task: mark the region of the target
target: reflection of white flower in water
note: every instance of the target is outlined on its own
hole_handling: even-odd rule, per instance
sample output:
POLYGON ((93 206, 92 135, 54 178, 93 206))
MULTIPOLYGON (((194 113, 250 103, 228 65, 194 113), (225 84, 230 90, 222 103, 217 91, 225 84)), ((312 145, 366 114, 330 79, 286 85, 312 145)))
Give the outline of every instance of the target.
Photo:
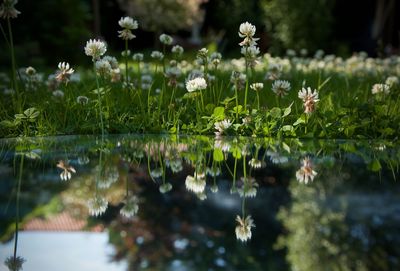
POLYGON ((26 260, 23 258, 19 256, 16 256, 14 259, 14 256, 9 256, 5 261, 4 263, 8 268, 11 271, 17 271, 22 270, 22 266, 23 264, 26 260))
POLYGON ((265 166, 265 162, 257 159, 256 158, 253 158, 249 161, 248 165, 249 163, 250 167, 255 168, 253 169, 258 169, 263 167, 265 166))
POLYGON ((212 177, 214 177, 219 176, 221 172, 219 167, 211 168, 207 167, 206 170, 206 174, 212 177))
POLYGON ((85 155, 78 157, 78 164, 81 165, 85 165, 89 163, 90 161, 89 157, 85 155))
POLYGON ((71 172, 74 173, 76 173, 76 171, 73 167, 69 165, 65 162, 62 160, 61 160, 57 163, 57 167, 63 170, 60 175, 61 180, 62 180, 66 181, 71 179, 72 175, 71 172))
POLYGON ((203 200, 207 199, 207 196, 205 192, 203 191, 204 192, 196 193, 196 195, 198 198, 198 199, 203 201, 203 200))
POLYGON ((98 216, 104 213, 106 210, 108 206, 108 201, 103 197, 97 195, 93 198, 88 200, 87 205, 89 210, 89 214, 93 216, 98 216))
POLYGON ((230 143, 226 141, 222 138, 220 137, 216 137, 214 143, 214 148, 216 148, 220 149, 224 152, 229 152, 231 148, 231 147, 230 143))
POLYGON ((306 184, 309 182, 313 181, 313 180, 317 174, 317 172, 313 170, 313 165, 312 167, 311 159, 308 157, 307 157, 302 160, 303 164, 301 168, 296 172, 296 178, 300 183, 304 183, 306 184))
POLYGON ((218 191, 219 190, 217 185, 215 184, 213 185, 212 185, 210 189, 212 193, 217 193, 218 191))
POLYGON ((182 161, 179 159, 176 159, 172 160, 167 160, 166 163, 169 168, 170 166, 171 171, 174 173, 175 173, 179 172, 183 170, 182 161))
POLYGON ((267 150, 267 154, 270 158, 272 162, 272 163, 276 164, 280 164, 288 162, 288 157, 284 156, 281 156, 278 152, 268 151, 267 150))
POLYGON ((164 183, 160 185, 159 190, 162 193, 166 193, 170 191, 172 189, 172 185, 171 184, 167 182, 168 183, 164 183))
POLYGON ((131 196, 131 197, 125 200, 125 205, 121 208, 120 213, 122 215, 126 217, 127 218, 131 218, 136 215, 139 209, 139 204, 138 206, 139 201, 137 197, 135 196, 131 196))
POLYGON ((250 177, 245 177, 247 178, 242 177, 241 180, 243 183, 242 188, 241 186, 238 190, 239 195, 242 197, 255 197, 257 193, 257 190, 258 184, 255 179, 256 178, 250 177))
POLYGON ((155 168, 157 169, 153 169, 150 173, 151 177, 154 178, 158 178, 162 176, 163 172, 162 168, 155 168))
POLYGON ((191 191, 195 193, 202 193, 204 190, 206 185, 205 176, 204 174, 196 174, 196 171, 194 175, 195 176, 188 175, 186 178, 185 183, 187 190, 191 191))
POLYGON ((99 188, 103 189, 107 189, 108 188, 119 179, 119 172, 115 166, 108 167, 103 169, 102 170, 100 166, 96 166, 95 170, 99 173, 96 175, 96 180, 99 188))
POLYGON ((236 221, 238 224, 235 229, 236 237, 239 240, 243 242, 245 242, 250 239, 251 239, 252 235, 251 230, 252 227, 255 227, 255 225, 251 216, 247 216, 245 219, 240 217, 239 214, 236 218, 236 221))

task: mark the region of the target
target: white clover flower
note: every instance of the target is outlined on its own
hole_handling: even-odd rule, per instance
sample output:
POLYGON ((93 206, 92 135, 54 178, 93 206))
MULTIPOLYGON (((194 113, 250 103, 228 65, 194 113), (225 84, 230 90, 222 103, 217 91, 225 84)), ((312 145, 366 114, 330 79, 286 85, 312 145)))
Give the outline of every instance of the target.
POLYGON ((218 136, 222 134, 225 131, 232 125, 232 121, 231 121, 227 119, 217 122, 214 123, 214 126, 217 131, 214 133, 218 136))
POLYGON ((164 54, 158 51, 152 51, 151 56, 151 58, 158 60, 160 60, 160 61, 164 58, 164 54))
POLYGON ((255 45, 258 38, 254 38, 253 36, 254 36, 256 31, 256 27, 248 22, 245 22, 240 25, 238 34, 240 35, 238 36, 245 39, 240 43, 238 44, 241 46, 253 46, 255 45))
POLYGON ((188 92, 193 92, 198 90, 202 90, 207 88, 207 83, 205 79, 201 77, 197 77, 199 78, 195 78, 186 82, 186 88, 188 92))
POLYGON ((0 7, 0 18, 6 19, 9 18, 17 18, 17 17, 21 12, 17 10, 16 10, 14 6, 17 4, 18 0, 3 0, 3 2, 0 7))
POLYGON ((248 22, 244 22, 246 23, 242 23, 239 28, 239 37, 243 37, 242 38, 250 36, 251 37, 253 37, 254 36, 256 31, 256 27, 250 23, 248 22))
POLYGON ((247 216, 246 218, 242 218, 238 215, 237 214, 236 221, 238 224, 235 229, 236 238, 241 241, 244 242, 245 242, 250 239, 251 239, 252 235, 251 230, 252 227, 255 227, 255 225, 251 216, 247 216))
POLYGON ((123 57, 127 57, 131 55, 131 51, 128 49, 129 50, 125 50, 121 52, 121 56, 123 57))
POLYGON ((63 170, 60 175, 61 180, 66 181, 71 179, 72 175, 71 173, 76 173, 76 170, 71 166, 67 163, 62 160, 60 160, 57 164, 56 166, 61 169, 63 170))
POLYGON ((313 91, 309 86, 306 90, 306 88, 302 88, 298 93, 298 97, 303 100, 305 111, 305 113, 309 114, 315 111, 315 103, 319 101, 318 97, 318 93, 317 90, 315 90, 313 91))
POLYGON ((144 57, 145 56, 141 53, 137 53, 133 54, 132 58, 134 61, 138 61, 139 62, 143 61, 144 57))
POLYGON ((119 33, 118 37, 119 37, 124 40, 131 40, 137 37, 131 32, 132 31, 128 29, 124 29, 117 32, 119 33))
POLYGON ((264 85, 263 83, 252 83, 250 86, 250 88, 254 90, 255 91, 261 91, 263 89, 264 85))
POLYGON ((78 102, 76 103, 83 105, 87 105, 89 101, 89 98, 85 96, 78 96, 76 101, 78 102))
POLYGON ((234 85, 236 89, 243 89, 245 85, 247 76, 246 75, 246 74, 235 71, 233 71, 230 78, 230 82, 234 85))
POLYGON ((387 85, 391 88, 395 86, 399 85, 399 78, 396 76, 390 76, 386 79, 385 84, 387 85))
POLYGON ((32 67, 30 66, 26 68, 25 73, 26 75, 30 76, 34 76, 36 74, 36 70, 32 67))
POLYGON ((121 73, 119 68, 114 68, 116 69, 112 69, 110 73, 111 78, 111 82, 119 82, 121 78, 121 73))
POLYGON ((272 90, 277 96, 281 97, 287 95, 291 88, 291 83, 285 80, 277 80, 273 82, 272 86, 272 90))
POLYGON ((308 51, 308 50, 304 48, 303 47, 300 51, 301 56, 305 57, 306 55, 307 57, 308 51))
POLYGON ((286 55, 289 57, 295 57, 296 55, 296 51, 292 49, 287 49, 286 51, 286 55))
POLYGON ((131 196, 131 197, 125 200, 125 204, 120 210, 120 214, 127 218, 131 218, 135 216, 137 213, 139 209, 139 204, 138 206, 139 201, 137 197, 135 196, 131 196))
POLYGON ((54 91, 53 90, 52 94, 54 97, 62 99, 64 96, 64 92, 61 90, 58 89, 54 91))
POLYGON ((118 23, 122 28, 126 29, 133 30, 138 28, 138 22, 132 18, 128 16, 124 17, 122 17, 118 22, 118 23))
POLYGON ((106 210, 108 206, 108 201, 103 197, 97 195, 93 198, 88 200, 87 205, 87 206, 89 210, 89 214, 93 216, 98 216, 104 213, 106 210))
POLYGON ((203 192, 206 186, 206 181, 204 175, 205 174, 196 174, 196 171, 194 175, 194 176, 189 175, 187 176, 185 181, 186 189, 193 192, 197 194, 203 192))
POLYGON ((309 157, 305 157, 302 162, 303 164, 301 168, 297 171, 296 172, 296 178, 300 183, 304 183, 306 184, 313 181, 313 180, 317 174, 317 172, 313 170, 313 166, 312 165, 311 160, 309 157))
POLYGON ((59 70, 57 72, 55 78, 58 82, 63 82, 67 83, 74 72, 74 69, 70 68, 70 67, 69 63, 65 62, 59 62, 58 67, 59 70))
POLYGON ((106 76, 110 74, 112 69, 111 65, 110 64, 107 60, 100 59, 95 62, 95 66, 96 72, 102 76, 106 76))
POLYGON ((260 52, 259 48, 256 46, 251 45, 253 46, 243 47, 241 49, 241 54, 248 58, 256 58, 257 56, 260 52))
POLYGON ((182 46, 176 45, 172 47, 171 52, 177 55, 177 56, 181 56, 183 54, 184 50, 182 46))
POLYGON ((86 45, 84 49, 87 56, 91 56, 93 61, 95 61, 99 59, 102 55, 104 55, 107 49, 106 44, 102 41, 93 39, 89 39, 91 40, 87 41, 86 45))
POLYGON ((109 62, 110 65, 112 69, 116 69, 120 67, 119 66, 118 62, 116 58, 112 56, 105 56, 101 59, 108 62, 109 62))
POLYGON ((161 34, 159 38, 160 42, 163 44, 167 45, 171 45, 173 42, 173 38, 169 35, 165 34, 161 34))
POLYGON ((371 91, 373 93, 371 94, 376 94, 380 93, 389 94, 390 90, 390 89, 389 85, 385 84, 374 84, 371 91))
POLYGON ((280 78, 282 73, 283 68, 282 65, 273 63, 271 63, 268 68, 268 71, 266 75, 266 79, 271 80, 276 80, 280 78))

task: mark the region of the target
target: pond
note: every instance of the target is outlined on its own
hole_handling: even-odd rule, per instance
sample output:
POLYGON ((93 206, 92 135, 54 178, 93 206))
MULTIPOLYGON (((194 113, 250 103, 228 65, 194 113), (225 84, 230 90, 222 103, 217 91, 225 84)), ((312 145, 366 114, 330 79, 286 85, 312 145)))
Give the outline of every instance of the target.
POLYGON ((234 137, 117 135, 104 137, 83 136, 7 139, 0 140, 0 250, 1 270, 5 270, 5 264, 12 270, 42 270, 308 270, 400 270, 400 196, 399 173, 400 147, 389 141, 373 141, 311 140, 234 137))

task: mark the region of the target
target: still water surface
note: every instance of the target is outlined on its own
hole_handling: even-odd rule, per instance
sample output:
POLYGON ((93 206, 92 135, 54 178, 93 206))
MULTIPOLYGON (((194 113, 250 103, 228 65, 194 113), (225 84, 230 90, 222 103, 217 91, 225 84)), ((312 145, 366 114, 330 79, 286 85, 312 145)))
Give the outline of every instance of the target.
POLYGON ((400 270, 400 196, 399 173, 400 147, 390 142, 378 141, 313 141, 242 138, 182 137, 120 135, 103 138, 84 136, 0 140, 0 250, 1 270, 41 270, 313 270, 400 270))

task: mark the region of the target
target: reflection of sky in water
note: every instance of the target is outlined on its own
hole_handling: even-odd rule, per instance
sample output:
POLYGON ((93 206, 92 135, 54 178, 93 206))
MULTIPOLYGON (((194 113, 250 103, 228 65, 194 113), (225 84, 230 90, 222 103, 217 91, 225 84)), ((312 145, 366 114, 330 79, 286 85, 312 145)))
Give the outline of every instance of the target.
MULTIPOLYGON (((108 262, 113 251, 113 247, 108 244, 108 233, 62 232, 19 232, 18 254, 27 260, 23 266, 23 270, 34 271, 69 271, 74 270, 78 271, 82 270, 111 271, 118 271, 127 270, 126 263, 108 262)), ((0 271, 4 267, 3 263, 6 258, 12 254, 14 241, 0 245, 0 258, 1 266, 0 271)))

